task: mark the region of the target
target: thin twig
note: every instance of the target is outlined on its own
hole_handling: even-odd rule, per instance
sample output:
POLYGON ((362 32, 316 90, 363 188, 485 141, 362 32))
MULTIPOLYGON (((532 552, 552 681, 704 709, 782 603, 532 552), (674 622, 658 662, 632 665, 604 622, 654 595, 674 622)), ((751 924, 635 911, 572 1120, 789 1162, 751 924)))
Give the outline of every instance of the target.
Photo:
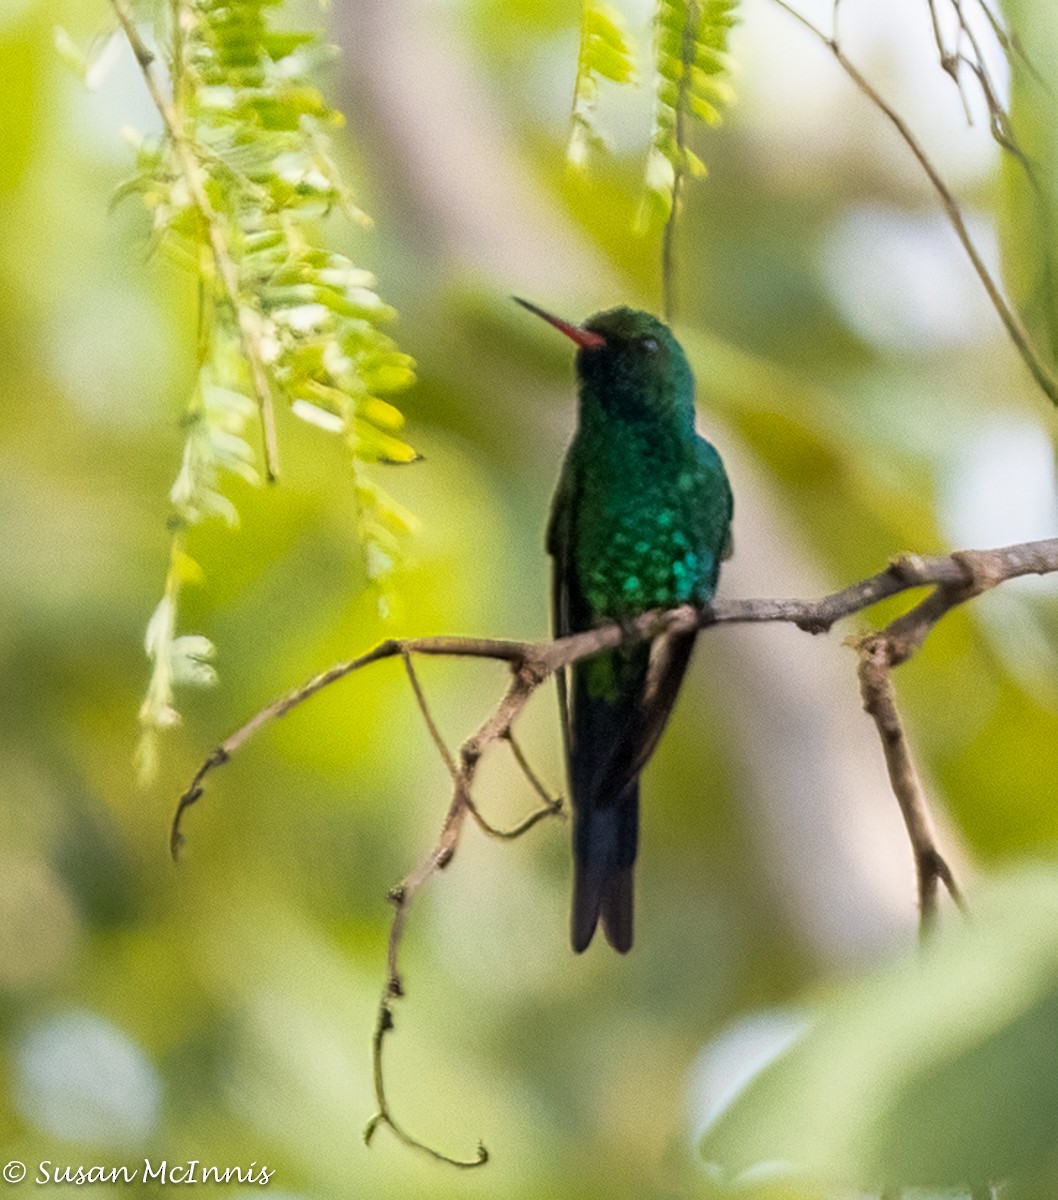
POLYGON ((529 763, 520 745, 513 732, 509 730, 505 739, 510 747, 512 754, 527 780, 540 797, 546 806, 558 810, 562 807, 563 801, 561 796, 556 796, 551 794, 529 763))
POLYGON ((240 341, 249 369, 260 412, 266 477, 270 483, 278 479, 278 447, 272 394, 267 372, 260 350, 259 314, 242 301, 237 268, 224 237, 220 219, 209 198, 198 158, 185 124, 181 109, 166 94, 154 66, 155 56, 140 36, 134 17, 125 0, 111 0, 112 6, 135 56, 147 88, 177 155, 188 192, 206 230, 217 276, 235 316, 240 341))
POLYGON ((955 554, 951 557, 965 568, 964 581, 937 586, 926 598, 882 629, 866 635, 855 643, 859 656, 858 672, 864 708, 875 722, 883 749, 892 790, 897 799, 912 850, 916 872, 920 920, 920 937, 926 939, 936 919, 938 886, 942 882, 958 908, 965 911, 963 897, 949 865, 939 849, 926 798, 913 761, 898 709, 891 674, 893 668, 907 661, 918 650, 938 621, 954 608, 1002 581, 982 561, 966 563, 964 555, 955 554))
MULTIPOLYGON (((968 123, 972 125, 973 121, 969 98, 964 85, 961 67, 965 65, 976 78, 988 112, 990 132, 997 143, 1020 163, 1034 189, 1038 190, 1039 185, 1033 166, 1017 141, 1008 110, 1002 102, 1000 90, 995 80, 979 37, 963 6, 963 0, 948 0, 956 17, 959 37, 966 40, 970 54, 945 50, 940 32, 935 0, 928 0, 942 69, 953 79, 960 93, 968 123)), ((994 18, 982 0, 975 1, 991 27, 994 40, 1008 61, 1012 59, 1013 47, 1005 32, 996 26, 994 18)))
MULTIPOLYGON (((944 42, 935 0, 928 0, 928 7, 930 15, 934 40, 938 53, 940 65, 943 71, 951 77, 957 87, 967 123, 973 125, 973 116, 969 98, 964 87, 959 65, 960 57, 957 51, 949 51, 944 42)), ((838 31, 836 25, 832 28, 834 40, 838 41, 838 31)))
MULTIPOLYGON (((411 1136, 393 1117, 386 1093, 382 1057, 386 1037, 394 1028, 392 1001, 405 995, 405 991, 400 964, 400 949, 409 908, 419 890, 437 872, 448 866, 456 852, 464 819, 468 813, 482 822, 471 798, 471 788, 478 764, 486 748, 496 741, 507 737, 512 724, 543 679, 524 667, 516 671, 498 707, 461 747, 458 767, 453 763, 453 795, 436 845, 416 869, 389 893, 396 909, 390 931, 387 960, 387 983, 381 1002, 373 1042, 374 1078, 378 1110, 366 1127, 364 1137, 368 1142, 380 1125, 388 1125, 402 1142, 439 1160, 463 1168, 479 1166, 488 1161, 488 1150, 480 1142, 477 1157, 472 1160, 454 1158, 411 1136)), ((554 804, 545 804, 513 830, 499 836, 515 837, 529 829, 541 819, 558 811, 554 804)), ((428 707, 417 690, 424 717, 434 730, 428 707)), ((452 758, 444 747, 442 755, 447 762, 452 758)), ((407 664, 409 655, 404 649, 403 654, 407 664)))
POLYGON ((1014 345, 1038 386, 1052 402, 1058 405, 1058 381, 1037 353, 1027 330, 986 265, 968 229, 959 204, 920 143, 904 120, 848 58, 835 38, 827 34, 785 0, 773 1, 817 38, 833 55, 841 67, 866 98, 886 117, 918 161, 934 189, 945 213, 988 297, 1014 345))
POLYGON ((465 802, 475 823, 489 836, 501 840, 515 840, 545 818, 558 815, 562 812, 562 802, 561 798, 547 800, 544 804, 535 809, 511 827, 504 829, 494 826, 482 815, 471 797, 467 796, 465 802))
POLYGON ((696 46, 701 14, 697 0, 688 0, 684 21, 681 45, 681 70, 674 107, 676 154, 671 194, 671 207, 662 232, 661 261, 663 318, 669 323, 674 319, 676 295, 675 239, 686 175, 686 116, 685 111, 692 70, 695 62, 696 46))
POLYGON ((435 722, 413 665, 410 652, 406 648, 401 651, 405 668, 422 716, 432 739, 453 781, 459 782, 459 771, 435 722))
POLYGON ((369 1145, 379 1126, 386 1125, 404 1145, 424 1153, 438 1161, 461 1168, 471 1168, 483 1165, 488 1161, 489 1155, 483 1143, 479 1143, 476 1157, 470 1160, 458 1159, 439 1151, 409 1134, 393 1116, 386 1097, 383 1066, 383 1048, 386 1035, 394 1030, 394 1024, 391 1007, 387 998, 382 1000, 372 1040, 373 1052, 373 1079, 378 1110, 365 1127, 363 1134, 365 1144, 369 1145))
POLYGON ((514 739, 509 728, 499 735, 510 744, 515 758, 531 785, 544 801, 543 807, 536 809, 510 829, 501 829, 491 824, 480 811, 470 795, 468 782, 452 756, 439 730, 413 665, 411 652, 404 646, 402 657, 417 703, 431 737, 457 789, 462 788, 462 801, 480 829, 488 835, 500 839, 513 839, 524 833, 544 817, 557 813, 562 807, 561 798, 553 798, 532 770, 514 739))

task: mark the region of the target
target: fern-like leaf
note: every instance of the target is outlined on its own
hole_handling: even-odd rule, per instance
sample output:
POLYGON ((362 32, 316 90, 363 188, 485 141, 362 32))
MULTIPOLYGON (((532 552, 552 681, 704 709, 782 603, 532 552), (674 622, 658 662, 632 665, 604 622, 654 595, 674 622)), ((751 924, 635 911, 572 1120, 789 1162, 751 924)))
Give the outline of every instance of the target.
POLYGON ((411 518, 391 521, 392 504, 378 485, 362 477, 365 464, 413 462, 418 456, 398 435, 404 418, 386 397, 412 383, 414 365, 383 329, 395 314, 378 296, 372 276, 320 241, 319 222, 334 211, 367 225, 330 154, 328 136, 344 122, 312 81, 315 68, 333 52, 312 33, 274 30, 270 21, 276 0, 169 0, 157 49, 145 46, 127 0, 111 0, 162 118, 163 134, 138 145, 136 174, 119 192, 139 195, 152 214, 155 246, 201 279, 200 372, 185 420, 186 438, 181 466, 170 492, 172 543, 164 593, 149 626, 146 649, 153 669, 140 716, 144 737, 140 750, 141 775, 151 775, 158 732, 180 720, 173 690, 180 684, 208 684, 214 680, 213 647, 199 635, 178 635, 181 586, 201 572, 186 551, 190 527, 215 517, 235 526, 239 517, 226 485, 234 476, 256 485, 262 477, 255 443, 264 445, 263 475, 275 478, 279 456, 272 407, 285 402, 295 415, 345 439, 354 473, 354 492, 367 577, 378 584, 400 555, 395 527, 410 528, 411 518))
POLYGON ((733 91, 728 81, 729 70, 728 44, 730 32, 737 21, 738 0, 659 0, 655 21, 655 62, 657 85, 653 130, 646 171, 646 189, 637 224, 641 232, 667 223, 678 198, 680 180, 687 176, 703 176, 706 172, 705 163, 687 146, 685 124, 688 119, 714 126, 721 122, 723 109, 733 101, 733 91))
POLYGON ((621 14, 610 5, 596 0, 584 0, 579 51, 571 119, 571 128, 566 160, 574 167, 584 166, 591 147, 603 141, 595 120, 600 79, 606 79, 618 84, 635 84, 638 79, 634 48, 630 40, 621 14))

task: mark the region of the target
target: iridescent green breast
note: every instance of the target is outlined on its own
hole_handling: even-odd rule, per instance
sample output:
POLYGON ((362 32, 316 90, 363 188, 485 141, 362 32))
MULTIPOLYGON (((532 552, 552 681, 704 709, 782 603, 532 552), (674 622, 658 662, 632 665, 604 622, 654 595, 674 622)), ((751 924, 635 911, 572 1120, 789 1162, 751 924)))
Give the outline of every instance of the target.
POLYGON ((681 454, 663 453, 643 439, 627 438, 625 446, 609 444, 605 456, 595 459, 583 470, 573 536, 575 551, 573 558, 579 589, 592 610, 602 618, 623 618, 652 608, 705 602, 713 595, 730 512, 729 491, 714 450, 698 437, 681 454))
POLYGON ((621 515, 586 534, 582 542, 584 553, 579 572, 581 590, 593 610, 608 617, 624 616, 652 608, 705 601, 712 590, 711 584, 715 574, 715 559, 709 548, 692 545, 686 533, 676 526, 676 514, 672 508, 651 512, 637 510, 621 515))

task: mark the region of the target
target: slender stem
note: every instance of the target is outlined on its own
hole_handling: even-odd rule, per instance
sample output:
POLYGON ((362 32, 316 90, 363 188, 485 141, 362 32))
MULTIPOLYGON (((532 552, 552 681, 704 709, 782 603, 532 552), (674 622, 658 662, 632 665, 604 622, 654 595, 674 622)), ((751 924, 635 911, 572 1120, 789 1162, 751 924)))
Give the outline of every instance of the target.
POLYGON ((386 1035, 395 1029, 391 1008, 387 1000, 383 1000, 373 1036, 373 1080, 378 1110, 368 1123, 363 1133, 364 1143, 369 1145, 379 1125, 386 1125, 405 1146, 423 1153, 437 1161, 461 1168, 467 1169, 484 1165, 489 1157, 486 1147, 479 1142, 476 1158, 471 1160, 460 1159, 447 1155, 408 1133, 394 1117, 387 1099, 383 1066, 383 1051, 386 1035))
MULTIPOLYGON (((260 412, 266 477, 272 483, 278 479, 278 449, 272 392, 260 348, 259 314, 242 300, 237 268, 226 242, 221 221, 208 196, 201 166, 185 123, 181 107, 166 94, 154 65, 156 57, 142 40, 126 0, 111 0, 112 6, 136 58, 152 101, 160 115, 177 157, 189 194, 206 230, 217 276, 235 316, 240 341, 249 369, 260 412)), ((174 20, 179 29, 179 5, 174 20)), ((182 66, 177 69, 178 79, 182 66)))
MULTIPOLYGON (((928 7, 931 20, 934 41, 938 51, 940 66, 953 80, 958 90, 967 124, 973 125, 973 116, 969 98, 964 87, 961 73, 959 69, 960 57, 958 53, 948 50, 944 42, 937 9, 937 0, 928 0, 928 7)), ((835 42, 839 39, 836 26, 833 34, 835 42)))
POLYGON ((403 648, 401 653, 406 672, 422 716, 432 739, 453 781, 457 781, 459 777, 458 768, 437 726, 413 665, 411 655, 407 648, 403 648))
MULTIPOLYGON (((435 739, 445 761, 453 766, 453 794, 435 846, 423 860, 390 894, 395 910, 389 937, 387 959, 387 981, 381 1002, 373 1040, 373 1066, 378 1110, 365 1129, 365 1140, 370 1140, 379 1125, 388 1125, 400 1140, 440 1161, 462 1168, 478 1167, 488 1161, 488 1150, 479 1142, 477 1159, 471 1160, 454 1158, 409 1135, 393 1117, 387 1098, 382 1058, 386 1035, 393 1031, 392 1000, 405 996, 405 989, 400 964, 400 950, 409 909, 417 893, 434 874, 448 866, 457 850, 465 817, 469 814, 493 832, 481 819, 471 798, 471 788, 478 764, 486 748, 493 743, 508 736, 511 725, 541 681, 531 672, 519 670, 515 674, 497 708, 461 747, 457 766, 438 735, 435 739)), ((515 837, 526 831, 544 817, 558 811, 555 806, 545 805, 514 829, 500 836, 515 837)), ((433 733, 437 730, 412 671, 410 675, 424 716, 433 733)), ((400 652, 408 663, 408 652, 405 647, 400 652)))
POLYGON ((989 299, 1014 345, 1038 386, 1053 403, 1058 404, 1058 380, 1038 355, 1026 329, 987 267, 969 231, 958 203, 922 146, 903 119, 848 58, 835 38, 827 34, 785 0, 773 0, 828 48, 844 71, 861 92, 889 121, 921 166, 939 199, 942 207, 989 299))
POLYGON ((681 71, 674 108, 676 157, 672 187, 671 207, 662 232, 661 261, 663 316, 668 323, 674 319, 676 299, 676 264, 675 241, 686 175, 686 105, 691 71, 694 65, 696 44, 701 15, 697 0, 686 0, 686 9, 681 44, 681 71))
POLYGON ((481 830, 489 836, 501 840, 513 840, 521 836, 542 820, 560 813, 562 806, 561 798, 548 801, 532 811, 513 826, 506 829, 502 829, 491 824, 480 812, 473 800, 468 796, 465 801, 472 817, 481 830))
POLYGON ((540 797, 544 805, 557 811, 562 807, 562 796, 553 796, 530 765, 513 732, 508 731, 506 740, 517 763, 527 780, 540 797))

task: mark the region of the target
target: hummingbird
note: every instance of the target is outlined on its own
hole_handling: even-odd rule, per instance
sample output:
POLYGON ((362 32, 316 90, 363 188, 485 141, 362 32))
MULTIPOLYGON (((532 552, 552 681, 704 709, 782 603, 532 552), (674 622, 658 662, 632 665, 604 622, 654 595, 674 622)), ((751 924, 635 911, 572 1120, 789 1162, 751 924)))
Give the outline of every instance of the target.
MULTIPOLYGON (((695 429, 694 379, 683 349, 667 325, 649 313, 621 306, 599 313, 577 326, 515 297, 518 302, 575 342, 579 400, 577 428, 564 461, 551 509, 545 545, 552 560, 552 629, 556 638, 682 604, 702 606, 714 597, 721 561, 730 555, 733 497, 720 455, 695 429)), ((689 662, 696 629, 616 648, 577 663, 557 677, 572 812, 574 875, 571 934, 574 952, 584 952, 601 920, 604 935, 615 951, 626 953, 633 943, 633 871, 638 845, 639 776, 660 739, 689 662)))

